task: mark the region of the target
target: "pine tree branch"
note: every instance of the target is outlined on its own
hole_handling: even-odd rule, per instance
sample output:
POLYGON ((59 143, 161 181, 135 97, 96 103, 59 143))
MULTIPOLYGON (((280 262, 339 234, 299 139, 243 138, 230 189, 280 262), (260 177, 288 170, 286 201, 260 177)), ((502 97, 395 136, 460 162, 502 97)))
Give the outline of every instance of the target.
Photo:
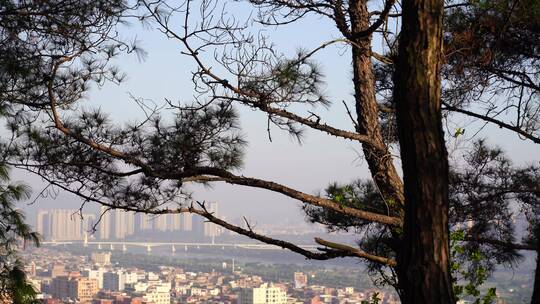
POLYGON ((321 245, 332 249, 350 253, 351 254, 368 260, 377 263, 394 267, 398 264, 395 260, 367 253, 363 251, 358 248, 356 248, 346 245, 332 242, 319 238, 315 238, 315 242, 321 245))
POLYGON ((253 178, 235 175, 225 170, 213 168, 202 168, 199 170, 194 170, 194 174, 181 181, 214 182, 221 181, 232 184, 260 188, 283 194, 287 196, 309 204, 333 210, 339 213, 374 222, 395 226, 401 226, 401 219, 398 218, 344 206, 331 200, 308 194, 288 187, 274 182, 253 178), (215 176, 200 176, 210 174, 215 176))
POLYGON ((227 96, 216 96, 217 98, 237 101, 249 105, 269 114, 285 118, 316 130, 322 131, 330 135, 342 138, 353 140, 375 146, 375 143, 370 136, 335 128, 324 123, 320 123, 319 121, 306 118, 286 110, 269 106, 268 104, 254 101, 247 98, 243 98, 227 96))
POLYGON ((514 126, 493 118, 487 115, 480 114, 470 111, 458 108, 459 107, 452 106, 446 103, 443 103, 445 107, 444 106, 443 110, 451 111, 463 114, 469 116, 477 118, 496 125, 500 127, 500 128, 504 128, 514 132, 532 141, 537 144, 540 144, 540 137, 535 136, 518 127, 514 126))

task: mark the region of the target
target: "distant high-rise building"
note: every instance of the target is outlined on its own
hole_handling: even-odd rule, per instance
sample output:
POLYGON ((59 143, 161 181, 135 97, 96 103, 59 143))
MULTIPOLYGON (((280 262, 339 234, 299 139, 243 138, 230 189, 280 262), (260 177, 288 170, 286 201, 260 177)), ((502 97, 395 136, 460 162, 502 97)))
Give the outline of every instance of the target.
POLYGON ((201 216, 198 215, 194 215, 192 218, 192 231, 193 235, 197 238, 203 238, 204 236, 204 228, 205 218, 201 216))
POLYGON ((39 210, 37 214, 36 221, 36 231, 46 240, 50 239, 50 215, 47 211, 43 210, 39 210))
POLYGON ((49 216, 50 222, 50 230, 51 234, 50 236, 51 240, 63 240, 65 236, 67 220, 63 210, 59 210, 57 209, 55 210, 50 210, 49 216))
POLYGON ((125 211, 118 209, 116 209, 114 215, 114 237, 117 239, 124 239, 126 235, 125 215, 125 211))
POLYGON ((150 215, 142 213, 138 213, 138 223, 139 231, 148 231, 153 229, 153 222, 151 218, 150 219, 150 215))
POLYGON ((49 211, 50 239, 58 241, 73 240, 82 240, 82 221, 81 217, 77 214, 77 210, 65 209, 54 209, 49 211))
POLYGON ((134 213, 118 209, 115 211, 114 222, 114 235, 116 239, 123 239, 127 236, 134 234, 134 213))
MULTIPOLYGON (((146 214, 142 213, 138 213, 135 219, 136 219, 135 225, 138 232, 153 231, 163 232, 166 231, 192 231, 193 229, 192 215, 188 213, 169 214, 155 215, 146 214)), ((201 228, 201 235, 203 232, 202 228, 201 228)))
MULTIPOLYGON (((213 223, 204 221, 203 228, 203 233, 205 237, 208 237, 213 238, 218 236, 222 233, 221 232, 220 226, 217 225, 213 223)), ((207 204, 206 208, 209 212, 213 214, 214 216, 219 217, 218 210, 218 204, 215 202, 214 202, 207 204)))
POLYGON ((84 215, 83 213, 82 226, 82 231, 84 236, 84 233, 91 234, 92 231, 96 222, 96 214, 86 213, 84 215))
POLYGON ((44 210, 38 210, 36 221, 36 231, 46 240, 66 241, 67 240, 82 240, 85 233, 92 230, 96 219, 96 214, 84 213, 81 218, 79 211, 72 209, 52 209, 48 211, 44 210))
POLYGON ((182 224, 181 220, 182 218, 182 214, 178 213, 179 214, 170 214, 170 227, 169 227, 171 231, 178 231, 182 230, 182 224))
POLYGON ((182 231, 191 231, 193 230, 192 225, 193 225, 192 220, 192 214, 188 213, 184 213, 180 215, 182 219, 181 222, 182 227, 181 228, 182 231))
POLYGON ((168 218, 167 215, 159 215, 161 216, 157 216, 154 220, 154 229, 158 231, 166 231, 167 229, 167 222, 168 218))
POLYGON ((129 236, 134 234, 135 232, 135 213, 133 212, 126 212, 126 235, 129 236))
POLYGON ((102 206, 100 210, 101 214, 101 218, 99 222, 98 228, 99 232, 99 238, 102 240, 106 240, 110 238, 111 236, 111 219, 110 214, 108 211, 108 207, 104 206, 102 206))

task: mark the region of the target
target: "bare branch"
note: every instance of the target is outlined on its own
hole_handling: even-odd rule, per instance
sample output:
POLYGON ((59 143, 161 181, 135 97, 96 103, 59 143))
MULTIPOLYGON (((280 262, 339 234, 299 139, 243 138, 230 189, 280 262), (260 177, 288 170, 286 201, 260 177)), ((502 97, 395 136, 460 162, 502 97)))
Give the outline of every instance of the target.
POLYGON ((486 115, 479 114, 471 111, 466 110, 444 103, 445 108, 444 106, 443 110, 446 110, 455 112, 480 119, 485 121, 491 123, 495 124, 501 128, 504 128, 514 132, 524 137, 525 138, 530 140, 537 144, 540 144, 540 137, 535 136, 527 132, 520 128, 503 122, 486 115))
POLYGON ((320 238, 315 238, 315 242, 321 245, 332 249, 341 251, 348 252, 352 255, 358 256, 358 257, 366 259, 370 261, 385 265, 391 266, 393 267, 397 265, 397 262, 393 259, 382 257, 367 253, 357 248, 352 247, 347 245, 331 242, 320 238))
MULTIPOLYGON (((212 182, 221 181, 232 184, 241 185, 270 190, 279 193, 306 203, 325 208, 344 214, 366 220, 394 226, 401 226, 401 219, 398 218, 371 212, 364 211, 359 209, 344 206, 329 199, 323 198, 305 193, 288 187, 271 181, 267 181, 259 179, 233 175, 232 173, 222 170, 213 169, 214 176, 218 176, 217 178, 209 176, 204 177, 199 175, 204 175, 204 169, 198 172, 199 173, 196 180, 191 181, 206 182, 212 182)), ((188 179, 184 179, 181 181, 185 181, 188 179)))
POLYGON ((343 99, 342 102, 346 110, 348 115, 351 120, 355 129, 358 129, 358 123, 353 117, 349 108, 347 104, 343 99))
POLYGON ((255 103, 251 100, 246 98, 231 97, 225 96, 216 96, 220 98, 225 98, 242 102, 253 106, 267 113, 291 120, 312 128, 334 136, 358 141, 359 142, 368 144, 373 146, 377 146, 370 136, 364 135, 357 133, 339 129, 333 127, 324 123, 320 123, 319 121, 306 118, 295 114, 286 110, 269 106, 264 103, 255 103))

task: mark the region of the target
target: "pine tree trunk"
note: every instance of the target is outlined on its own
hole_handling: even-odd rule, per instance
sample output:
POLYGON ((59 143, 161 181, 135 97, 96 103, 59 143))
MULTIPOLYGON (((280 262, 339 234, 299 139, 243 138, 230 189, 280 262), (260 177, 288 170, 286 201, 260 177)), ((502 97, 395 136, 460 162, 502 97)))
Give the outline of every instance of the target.
MULTIPOLYGON (((373 144, 361 144, 364 156, 374 182, 389 207, 389 215, 399 217, 403 216, 404 197, 402 180, 398 174, 387 146, 384 142, 379 119, 379 111, 375 91, 375 80, 371 55, 372 36, 355 39, 352 48, 353 78, 356 115, 357 119, 357 133, 369 135, 373 144)), ((367 5, 367 0, 349 1, 349 14, 352 32, 362 32, 370 26, 370 16, 367 5)), ((392 230, 394 238, 392 250, 398 251, 400 235, 396 231, 392 230)))
MULTIPOLYGON (((389 214, 398 217, 403 217, 403 207, 405 200, 404 196, 403 183, 394 165, 392 156, 384 141, 379 120, 379 111, 375 91, 375 80, 371 55, 372 40, 371 36, 354 39, 352 47, 353 77, 356 117, 357 115, 357 133, 369 135, 373 144, 363 144, 362 148, 364 156, 374 182, 389 207, 389 214)), ((367 5, 368 0, 349 1, 349 15, 352 33, 362 32, 370 27, 370 15, 367 5)), ((392 249, 398 251, 400 233, 392 228, 391 232, 393 236, 392 249)), ((397 290, 398 294, 402 294, 402 290, 397 290)))
MULTIPOLYGON (((357 129, 357 133, 369 135, 374 144, 363 144, 362 149, 372 177, 383 197, 391 209, 391 215, 396 216, 401 216, 400 212, 402 209, 404 201, 403 190, 403 184, 392 161, 393 160, 387 147, 384 142, 379 121, 379 111, 375 91, 375 84, 371 54, 371 36, 355 39, 352 49, 353 73, 353 78, 355 98, 355 106, 358 124, 357 129)), ((370 15, 367 6, 367 0, 359 0, 355 1, 351 1, 349 11, 352 32, 360 32, 366 30, 370 24, 370 15)))
POLYGON ((443 0, 404 0, 402 4, 403 10, 402 28, 399 44, 399 55, 396 65, 394 94, 404 178, 405 198, 405 214, 402 244, 398 254, 398 274, 400 287, 403 291, 402 300, 405 304, 455 303, 449 266, 448 201, 448 163, 441 121, 440 99, 441 91, 440 69, 442 58, 442 32, 443 0))
POLYGON ((531 299, 531 304, 540 304, 540 248, 537 248, 536 267, 534 282, 532 298, 531 299))

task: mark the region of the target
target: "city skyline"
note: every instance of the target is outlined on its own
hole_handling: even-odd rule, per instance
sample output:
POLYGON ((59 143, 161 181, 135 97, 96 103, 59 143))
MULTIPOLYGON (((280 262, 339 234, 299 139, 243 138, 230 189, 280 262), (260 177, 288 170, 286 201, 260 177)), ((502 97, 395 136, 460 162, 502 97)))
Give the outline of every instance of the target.
MULTIPOLYGON (((80 214, 79 210, 71 209, 39 209, 36 216, 35 229, 46 241, 65 241, 90 239, 105 240, 122 240, 141 233, 178 232, 184 232, 193 237, 214 238, 223 234, 223 230, 217 224, 206 222, 202 217, 187 213, 155 215, 127 211, 119 209, 111 210, 103 205, 98 213, 86 213, 80 214)), ((207 209, 218 215, 218 203, 210 202, 207 209)))

